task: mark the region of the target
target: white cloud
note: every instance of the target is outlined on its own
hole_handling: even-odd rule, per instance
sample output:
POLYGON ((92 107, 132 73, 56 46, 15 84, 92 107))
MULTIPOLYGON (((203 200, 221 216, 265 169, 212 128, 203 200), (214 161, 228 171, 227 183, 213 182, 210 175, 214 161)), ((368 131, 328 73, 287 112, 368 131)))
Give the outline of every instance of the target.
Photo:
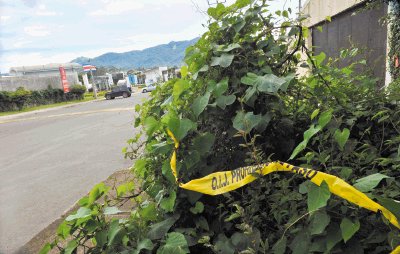
POLYGON ((21 48, 31 43, 32 43, 32 41, 23 39, 24 38, 19 38, 21 39, 17 39, 13 44, 13 47, 16 48, 21 48))
POLYGON ((104 5, 103 8, 94 11, 89 13, 89 15, 94 16, 106 16, 117 15, 131 11, 136 10, 142 9, 144 6, 144 4, 139 2, 140 1, 124 0, 115 0, 111 1, 107 0, 103 1, 104 5))
POLYGON ((3 23, 8 22, 6 21, 10 20, 11 16, 0 16, 0 22, 3 23))
POLYGON ((29 35, 35 37, 42 37, 46 36, 50 34, 50 32, 45 26, 39 25, 31 25, 33 26, 28 26, 24 27, 24 32, 29 35))
POLYGON ((38 9, 36 13, 37 16, 58 16, 63 14, 61 13, 59 13, 55 11, 48 10, 46 6, 47 5, 42 4, 38 6, 38 9))

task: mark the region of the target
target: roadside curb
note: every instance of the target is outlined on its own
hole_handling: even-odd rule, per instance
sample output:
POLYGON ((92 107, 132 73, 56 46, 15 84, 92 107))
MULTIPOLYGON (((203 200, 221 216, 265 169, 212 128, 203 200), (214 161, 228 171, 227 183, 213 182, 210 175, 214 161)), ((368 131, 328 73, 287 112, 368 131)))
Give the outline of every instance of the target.
POLYGON ((18 113, 10 115, 4 116, 0 116, 0 120, 7 120, 25 116, 33 115, 35 114, 47 112, 59 109, 72 107, 85 104, 92 103, 105 100, 105 98, 99 98, 101 99, 90 100, 92 101, 81 102, 65 105, 59 106, 43 109, 36 110, 28 112, 18 113))
MULTIPOLYGON (((48 242, 50 242, 54 240, 56 236, 57 229, 61 223, 65 220, 65 218, 74 212, 80 207, 78 203, 80 199, 80 197, 70 208, 63 212, 63 214, 57 219, 50 223, 44 228, 36 234, 13 254, 34 254, 39 253, 40 249, 48 242)), ((121 169, 117 170, 101 182, 105 183, 106 185, 111 186, 118 177, 119 175, 122 176, 127 174, 131 174, 130 168, 121 169)), ((51 253, 58 253, 55 249, 51 253)), ((83 197, 89 194, 89 191, 87 194, 82 196, 83 197)), ((125 177, 121 177, 124 182, 123 178, 125 177)))

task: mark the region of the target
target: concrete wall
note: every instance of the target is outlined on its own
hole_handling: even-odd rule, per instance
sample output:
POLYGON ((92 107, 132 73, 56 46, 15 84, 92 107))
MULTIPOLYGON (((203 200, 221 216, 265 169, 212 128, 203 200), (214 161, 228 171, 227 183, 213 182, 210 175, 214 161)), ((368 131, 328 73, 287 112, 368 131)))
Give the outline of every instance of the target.
MULTIPOLYGON (((49 85, 53 88, 58 88, 62 89, 60 74, 56 75, 50 76, 27 76, 5 77, 0 77, 0 91, 15 91, 19 87, 23 87, 28 90, 40 90, 47 89, 49 85)), ((74 73, 67 73, 67 79, 70 86, 79 83, 77 72, 74 73)))

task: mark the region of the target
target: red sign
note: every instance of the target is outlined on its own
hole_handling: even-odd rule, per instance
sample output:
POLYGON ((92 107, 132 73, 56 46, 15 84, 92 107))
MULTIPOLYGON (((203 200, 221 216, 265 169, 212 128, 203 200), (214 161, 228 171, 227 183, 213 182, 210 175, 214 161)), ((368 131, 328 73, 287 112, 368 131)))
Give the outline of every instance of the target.
POLYGON ((68 93, 69 91, 69 86, 66 75, 65 69, 63 67, 59 67, 60 74, 61 78, 62 88, 63 86, 64 93, 68 93))

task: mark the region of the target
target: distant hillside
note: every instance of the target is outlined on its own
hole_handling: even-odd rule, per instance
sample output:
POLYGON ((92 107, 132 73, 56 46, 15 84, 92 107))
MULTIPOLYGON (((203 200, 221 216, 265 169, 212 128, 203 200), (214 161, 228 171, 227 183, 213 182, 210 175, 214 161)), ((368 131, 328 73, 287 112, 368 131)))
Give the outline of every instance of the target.
MULTIPOLYGON (((158 66, 179 66, 182 64, 186 48, 196 43, 199 38, 197 38, 187 41, 181 41, 175 42, 173 41, 167 44, 160 45, 142 50, 136 50, 123 53, 107 53, 91 59, 90 64, 107 67, 113 66, 121 69, 142 68, 140 67, 146 68, 158 66)), ((81 64, 87 64, 90 58, 80 57, 70 61, 81 64)))

